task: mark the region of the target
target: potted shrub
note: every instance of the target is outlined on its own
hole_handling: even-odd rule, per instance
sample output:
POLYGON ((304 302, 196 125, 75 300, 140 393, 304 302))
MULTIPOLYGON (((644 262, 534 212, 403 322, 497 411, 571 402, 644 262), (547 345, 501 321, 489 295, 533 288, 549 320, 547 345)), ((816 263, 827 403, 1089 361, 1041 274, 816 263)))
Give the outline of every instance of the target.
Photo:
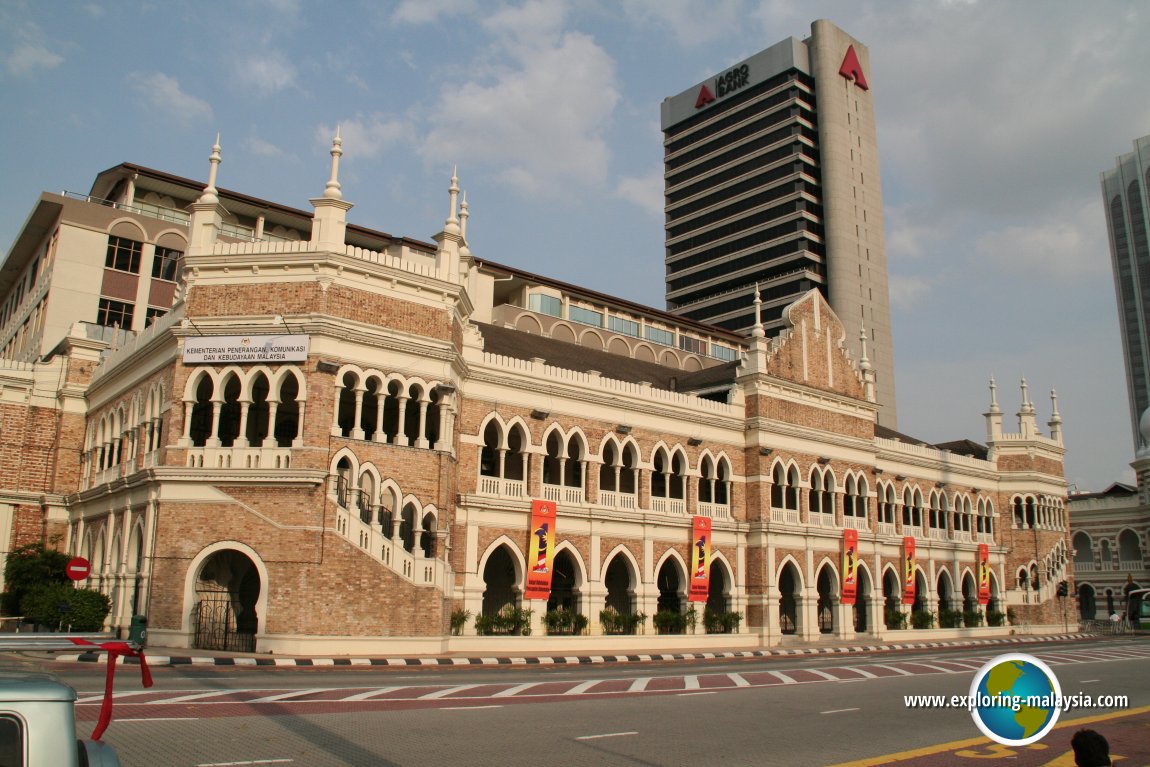
POLYGON ((451 631, 452 635, 457 636, 462 635, 463 629, 471 615, 470 611, 458 608, 451 613, 450 619, 451 631))
POLYGON ((933 628, 935 617, 933 612, 923 610, 913 612, 911 616, 911 624, 914 629, 928 629, 933 628))
POLYGON ((965 627, 977 627, 981 625, 981 613, 976 609, 974 610, 964 610, 962 614, 965 627))
POLYGON ((583 633, 589 623, 586 616, 566 608, 559 608, 548 612, 544 616, 544 625, 548 635, 577 635, 583 633))
POLYGON ((962 624, 962 611, 946 608, 939 610, 938 620, 940 628, 959 628, 962 624))
POLYGON ((906 630, 908 622, 908 615, 900 610, 893 608, 886 608, 884 615, 886 628, 896 630, 906 630))

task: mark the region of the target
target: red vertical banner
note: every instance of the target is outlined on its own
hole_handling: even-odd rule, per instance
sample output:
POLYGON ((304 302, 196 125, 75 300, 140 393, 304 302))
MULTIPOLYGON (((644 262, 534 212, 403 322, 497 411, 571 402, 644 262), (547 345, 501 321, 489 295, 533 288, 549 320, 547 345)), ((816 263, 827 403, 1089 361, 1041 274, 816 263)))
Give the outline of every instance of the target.
POLYGON ((843 531, 843 557, 842 580, 841 603, 847 605, 854 605, 856 601, 857 589, 858 543, 858 530, 848 528, 843 531))
POLYGON ((528 569, 524 598, 529 600, 538 599, 547 599, 550 595, 555 544, 556 508, 554 502, 542 500, 533 500, 527 563, 528 569))
POLYGON ((908 536, 903 539, 903 604, 909 605, 914 603, 916 594, 916 559, 915 538, 908 536))
POLYGON ((978 600, 979 604, 984 606, 989 603, 990 595, 989 549, 988 544, 980 544, 978 548, 978 600))
POLYGON ((709 573, 711 553, 711 543, 712 527, 710 518, 703 516, 694 516, 693 521, 691 543, 691 572, 688 602, 706 602, 709 595, 709 573))

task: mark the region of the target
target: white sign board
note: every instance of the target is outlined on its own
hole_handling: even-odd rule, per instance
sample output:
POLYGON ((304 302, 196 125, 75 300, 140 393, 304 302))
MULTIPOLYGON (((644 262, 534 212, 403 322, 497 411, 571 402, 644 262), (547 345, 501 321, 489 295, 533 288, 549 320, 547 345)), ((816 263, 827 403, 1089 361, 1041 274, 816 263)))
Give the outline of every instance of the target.
POLYGON ((184 338, 183 363, 213 363, 306 362, 309 345, 309 336, 302 334, 285 335, 213 336, 188 337, 184 338))

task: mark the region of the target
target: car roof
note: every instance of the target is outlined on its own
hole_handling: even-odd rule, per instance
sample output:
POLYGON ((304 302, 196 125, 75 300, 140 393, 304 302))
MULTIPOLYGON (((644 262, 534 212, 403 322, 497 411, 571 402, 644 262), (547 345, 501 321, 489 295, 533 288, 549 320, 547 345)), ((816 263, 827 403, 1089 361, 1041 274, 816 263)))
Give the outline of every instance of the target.
POLYGON ((76 692, 69 686, 50 674, 26 671, 0 670, 0 704, 6 701, 75 701, 76 692))

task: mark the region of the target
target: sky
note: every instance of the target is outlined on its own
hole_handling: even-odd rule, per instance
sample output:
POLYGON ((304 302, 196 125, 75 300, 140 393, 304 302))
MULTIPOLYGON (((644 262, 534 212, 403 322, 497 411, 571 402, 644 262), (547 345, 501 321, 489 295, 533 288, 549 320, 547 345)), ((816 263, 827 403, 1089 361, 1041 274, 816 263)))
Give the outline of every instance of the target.
POLYGON ((90 2, 0 0, 0 241, 10 246, 41 191, 87 191, 98 172, 126 161, 205 181, 211 144, 221 134, 219 186, 308 211, 329 177, 331 140, 338 124, 344 149, 339 175, 352 223, 428 242, 443 227, 453 166, 470 203, 469 244, 474 255, 661 309, 664 305, 661 102, 786 37, 804 38, 816 18, 827 18, 869 47, 884 197, 900 431, 930 442, 969 439, 985 444, 990 377, 994 376, 1007 430, 1014 430, 1025 377, 1044 434, 1056 388, 1071 490, 1102 490, 1115 481, 1132 482, 1134 449, 1099 176, 1150 129, 1145 73, 1150 71, 1150 6, 1117 0, 1022 2, 959 0, 715 0, 405 0, 327 3, 298 0, 90 2))

